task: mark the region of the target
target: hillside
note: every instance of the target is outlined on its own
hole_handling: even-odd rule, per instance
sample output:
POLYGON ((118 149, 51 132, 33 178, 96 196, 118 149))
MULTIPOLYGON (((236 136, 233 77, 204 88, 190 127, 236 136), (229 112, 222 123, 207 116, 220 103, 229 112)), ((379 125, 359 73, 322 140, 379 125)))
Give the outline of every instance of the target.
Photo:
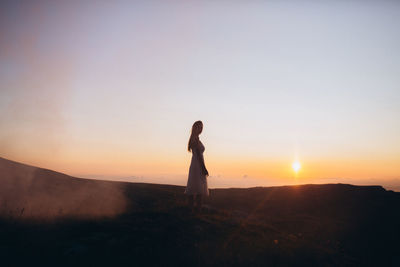
POLYGON ((386 190, 379 186, 357 186, 342 184, 310 185, 238 189, 212 189, 202 214, 193 216, 188 209, 182 186, 100 181, 75 178, 59 173, 18 163, 0 158, 0 255, 6 265, 59 266, 83 265, 88 266, 170 266, 174 265, 205 266, 350 266, 397 266, 400 262, 400 214, 400 194, 386 190))
POLYGON ((122 184, 105 181, 97 181, 86 179, 75 178, 64 174, 41 168, 31 166, 0 158, 0 216, 8 218, 21 219, 28 219, 51 220, 61 218, 86 218, 114 216, 123 213, 127 205, 125 196, 123 192, 124 189, 122 184))

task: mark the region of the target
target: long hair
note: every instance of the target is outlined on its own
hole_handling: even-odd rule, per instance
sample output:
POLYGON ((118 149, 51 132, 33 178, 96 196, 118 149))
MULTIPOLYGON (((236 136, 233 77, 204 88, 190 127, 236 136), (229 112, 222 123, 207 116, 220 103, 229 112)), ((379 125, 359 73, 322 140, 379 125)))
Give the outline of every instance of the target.
POLYGON ((189 153, 194 147, 196 147, 199 141, 199 134, 201 133, 203 124, 201 120, 194 122, 194 123, 192 127, 191 134, 188 143, 188 149, 189 153))

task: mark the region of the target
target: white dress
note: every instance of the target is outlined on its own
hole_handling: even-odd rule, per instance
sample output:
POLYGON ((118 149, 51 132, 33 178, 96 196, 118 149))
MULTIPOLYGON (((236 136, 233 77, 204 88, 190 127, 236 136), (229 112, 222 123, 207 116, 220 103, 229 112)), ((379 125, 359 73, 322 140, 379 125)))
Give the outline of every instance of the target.
POLYGON ((185 192, 185 194, 191 195, 194 194, 199 194, 207 196, 209 195, 209 192, 207 182, 207 178, 202 172, 202 170, 200 162, 199 157, 203 157, 203 153, 205 149, 204 145, 199 141, 199 148, 197 151, 196 149, 192 149, 192 157, 190 166, 189 170, 187 186, 185 192), (198 155, 198 150, 201 154, 202 155, 198 155))

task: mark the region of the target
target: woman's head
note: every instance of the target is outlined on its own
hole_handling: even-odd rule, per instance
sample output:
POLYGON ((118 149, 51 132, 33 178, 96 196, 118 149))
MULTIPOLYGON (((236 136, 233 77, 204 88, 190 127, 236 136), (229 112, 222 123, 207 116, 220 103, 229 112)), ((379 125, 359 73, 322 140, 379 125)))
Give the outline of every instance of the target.
POLYGON ((194 123, 192 127, 192 131, 191 134, 194 135, 199 136, 197 135, 201 134, 203 128, 203 124, 202 121, 199 120, 195 122, 194 123))
POLYGON ((190 150, 197 145, 199 137, 198 137, 201 133, 203 129, 203 124, 201 120, 194 122, 193 127, 192 125, 191 135, 188 144, 188 151, 192 151, 190 150))

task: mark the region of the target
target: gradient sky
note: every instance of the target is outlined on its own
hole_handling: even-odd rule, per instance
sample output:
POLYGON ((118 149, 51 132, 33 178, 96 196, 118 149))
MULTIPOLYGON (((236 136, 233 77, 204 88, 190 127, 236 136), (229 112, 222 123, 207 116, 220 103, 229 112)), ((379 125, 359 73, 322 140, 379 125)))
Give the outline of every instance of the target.
POLYGON ((210 186, 244 186, 317 182, 400 183, 400 1, 144 1, 26 1, 1 1, 0 13, 0 156, 82 177, 185 184, 191 156, 186 149, 192 123, 200 119, 205 123, 201 139, 206 146, 205 158, 210 174, 210 186), (297 158, 303 165, 296 178, 290 166, 297 158))

